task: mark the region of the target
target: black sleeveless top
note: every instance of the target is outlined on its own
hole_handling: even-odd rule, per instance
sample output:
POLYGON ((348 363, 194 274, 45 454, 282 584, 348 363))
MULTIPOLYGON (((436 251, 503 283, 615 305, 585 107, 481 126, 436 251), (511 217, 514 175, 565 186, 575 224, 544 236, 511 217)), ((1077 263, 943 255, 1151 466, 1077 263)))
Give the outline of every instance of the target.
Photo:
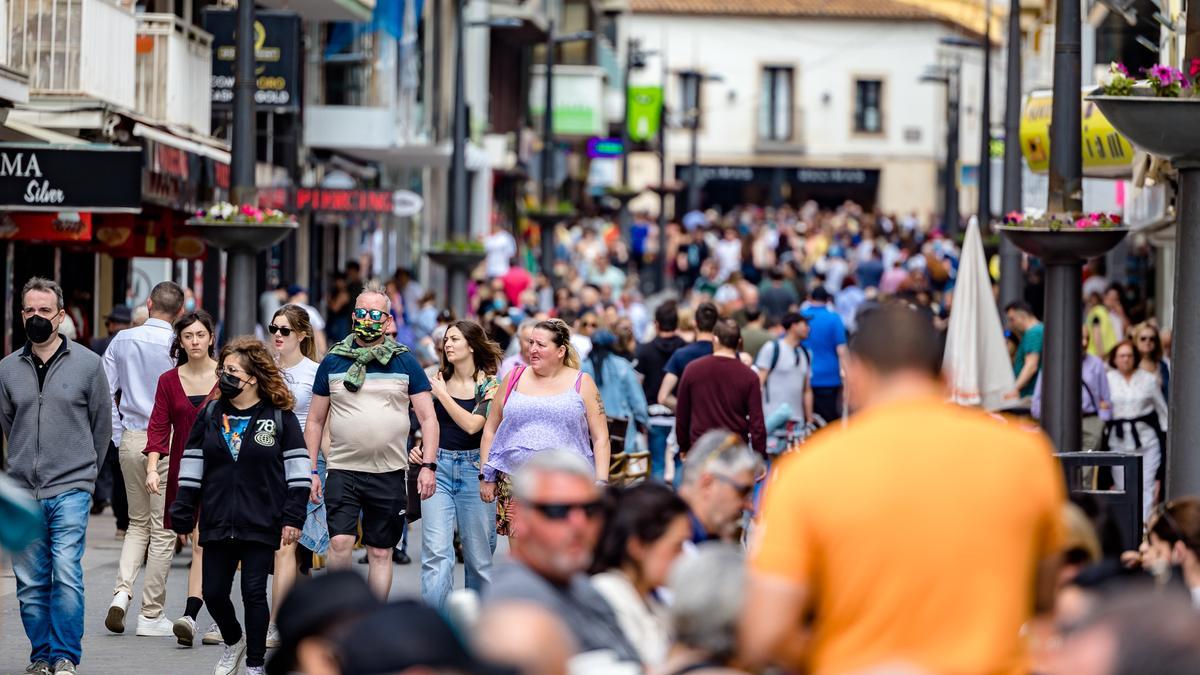
MULTIPOLYGON (((459 427, 440 401, 435 398, 434 403, 440 430, 440 448, 448 450, 476 450, 480 447, 482 435, 482 428, 476 434, 469 434, 459 427)), ((455 403, 465 410, 469 412, 475 409, 475 401, 473 397, 464 399, 454 398, 455 403)))

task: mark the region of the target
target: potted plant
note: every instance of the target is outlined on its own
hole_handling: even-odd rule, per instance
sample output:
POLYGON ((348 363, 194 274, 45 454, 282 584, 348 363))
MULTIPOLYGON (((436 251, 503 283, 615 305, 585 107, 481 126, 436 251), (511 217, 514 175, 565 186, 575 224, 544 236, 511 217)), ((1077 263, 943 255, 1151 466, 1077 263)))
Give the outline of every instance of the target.
POLYGON ((526 210, 526 216, 541 226, 554 225, 558 223, 575 217, 577 213, 573 206, 568 202, 562 201, 548 207, 535 207, 526 210))
POLYGON ((1110 79, 1091 93, 1086 99, 1095 104, 1114 127, 1135 146, 1144 151, 1174 161, 1200 159, 1200 124, 1195 123, 1200 117, 1200 59, 1192 59, 1187 73, 1167 65, 1156 65, 1144 71, 1147 79, 1140 81, 1134 79, 1123 65, 1114 63, 1110 67, 1110 79))
POLYGON ((425 252, 426 257, 438 264, 448 268, 472 269, 487 256, 482 242, 474 240, 456 239, 438 243, 425 252))
POLYGON ((205 209, 198 210, 193 217, 187 220, 186 224, 196 228, 206 241, 212 245, 222 248, 244 247, 259 250, 270 247, 282 240, 287 234, 296 229, 297 223, 293 217, 275 209, 262 208, 249 204, 235 205, 228 202, 218 202, 205 209))
POLYGON ((1078 214, 1047 214, 1039 212, 1020 213, 1014 212, 1008 214, 999 229, 1022 251, 1049 262, 1076 262, 1101 255, 1117 245, 1129 231, 1119 215, 1100 213, 1078 214))

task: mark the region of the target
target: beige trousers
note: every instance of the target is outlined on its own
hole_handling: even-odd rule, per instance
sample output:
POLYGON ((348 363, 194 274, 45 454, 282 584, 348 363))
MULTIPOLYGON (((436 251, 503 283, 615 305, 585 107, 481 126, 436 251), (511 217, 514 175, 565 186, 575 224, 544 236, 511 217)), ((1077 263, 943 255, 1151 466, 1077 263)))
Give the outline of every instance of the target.
POLYGON ((163 518, 169 457, 161 457, 157 466, 159 477, 159 495, 150 494, 146 487, 147 460, 143 452, 147 443, 146 431, 125 430, 122 436, 119 458, 128 498, 129 526, 122 547, 114 595, 118 592, 132 593, 133 585, 145 559, 146 571, 143 587, 141 615, 148 618, 156 618, 162 614, 166 596, 166 583, 174 551, 176 538, 173 532, 163 529, 163 518))

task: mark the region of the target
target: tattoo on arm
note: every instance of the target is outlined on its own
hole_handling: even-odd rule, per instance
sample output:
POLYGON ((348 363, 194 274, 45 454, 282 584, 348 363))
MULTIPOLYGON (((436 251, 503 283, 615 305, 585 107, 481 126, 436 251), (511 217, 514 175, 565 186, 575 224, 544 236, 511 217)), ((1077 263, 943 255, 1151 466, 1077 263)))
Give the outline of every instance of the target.
POLYGON ((599 391, 597 390, 595 395, 595 399, 598 410, 601 416, 604 417, 606 416, 605 408, 599 391))

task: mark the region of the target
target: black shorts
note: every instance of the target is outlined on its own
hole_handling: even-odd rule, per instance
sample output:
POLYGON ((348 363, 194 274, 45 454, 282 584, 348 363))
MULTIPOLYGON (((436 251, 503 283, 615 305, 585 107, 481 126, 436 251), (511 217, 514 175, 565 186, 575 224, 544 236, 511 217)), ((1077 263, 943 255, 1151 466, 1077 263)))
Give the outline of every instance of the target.
POLYGON ((373 473, 332 469, 328 471, 324 491, 324 497, 327 513, 327 523, 330 536, 357 534, 357 525, 361 512, 362 520, 363 542, 368 547, 391 549, 401 540, 407 505, 405 471, 401 470, 385 473, 373 473))

